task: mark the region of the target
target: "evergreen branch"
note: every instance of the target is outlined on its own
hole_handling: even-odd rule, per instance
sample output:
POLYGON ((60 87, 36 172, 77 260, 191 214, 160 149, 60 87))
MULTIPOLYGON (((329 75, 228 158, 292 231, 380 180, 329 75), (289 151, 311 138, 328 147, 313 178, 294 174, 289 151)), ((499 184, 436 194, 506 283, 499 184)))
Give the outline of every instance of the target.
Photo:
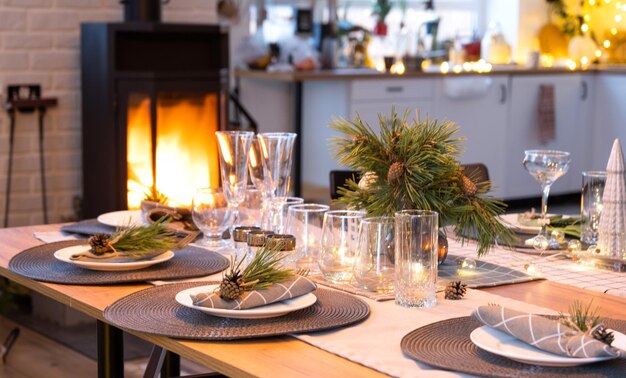
POLYGON ((401 118, 393 108, 389 117, 379 115, 379 131, 378 135, 357 116, 354 120, 336 119, 329 126, 343 135, 332 139, 330 145, 338 162, 355 170, 373 173, 378 177, 364 189, 350 179, 345 187, 338 190, 341 197, 334 202, 351 208, 364 209, 372 216, 391 215, 402 209, 417 209, 438 211, 441 225, 451 224, 456 226, 455 234, 464 241, 470 235, 475 235, 478 243, 477 251, 479 255, 486 253, 496 242, 512 245, 514 240, 513 232, 501 224, 497 216, 504 213, 506 204, 487 195, 492 186, 490 181, 479 182, 474 178, 465 176, 459 160, 464 139, 456 136, 459 127, 453 122, 427 118, 421 121, 419 112, 411 122, 407 111, 401 118))

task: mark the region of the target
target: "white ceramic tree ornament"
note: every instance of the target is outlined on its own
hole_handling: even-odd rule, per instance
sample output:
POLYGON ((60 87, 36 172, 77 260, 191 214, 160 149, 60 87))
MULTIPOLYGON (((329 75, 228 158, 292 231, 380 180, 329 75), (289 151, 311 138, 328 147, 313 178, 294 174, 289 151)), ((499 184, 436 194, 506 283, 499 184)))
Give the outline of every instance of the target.
POLYGON ((607 179, 602 200, 603 206, 599 229, 599 247, 603 254, 619 259, 626 259, 626 187, 624 158, 619 140, 615 138, 607 166, 607 179))

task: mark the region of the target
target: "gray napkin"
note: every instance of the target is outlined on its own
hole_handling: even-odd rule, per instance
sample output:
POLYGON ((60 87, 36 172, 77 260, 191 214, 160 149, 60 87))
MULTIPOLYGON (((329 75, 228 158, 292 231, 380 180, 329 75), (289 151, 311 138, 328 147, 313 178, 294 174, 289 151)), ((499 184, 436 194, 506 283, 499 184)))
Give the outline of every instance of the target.
POLYGON ((556 354, 569 357, 582 358, 609 357, 626 357, 626 352, 612 347, 583 332, 579 332, 560 323, 559 321, 540 316, 516 311, 499 306, 481 306, 473 312, 473 316, 486 325, 511 335, 537 348, 556 354))
POLYGON ((297 297, 316 290, 316 284, 309 279, 296 274, 295 278, 277 283, 265 289, 246 292, 239 299, 233 300, 226 300, 221 298, 218 293, 210 292, 191 295, 192 301, 194 305, 203 307, 236 310, 248 309, 265 305, 297 297))
POLYGON ((111 234, 115 231, 115 227, 108 226, 100 223, 95 219, 89 219, 62 226, 60 231, 79 234, 84 235, 107 234, 111 234))

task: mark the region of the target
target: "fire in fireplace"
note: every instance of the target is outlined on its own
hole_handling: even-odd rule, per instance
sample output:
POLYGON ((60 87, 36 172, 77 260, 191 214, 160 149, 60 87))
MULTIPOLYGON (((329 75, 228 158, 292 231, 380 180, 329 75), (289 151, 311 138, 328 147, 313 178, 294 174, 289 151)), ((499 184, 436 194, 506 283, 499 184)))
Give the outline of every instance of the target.
POLYGON ((219 184, 218 158, 215 131, 226 127, 228 96, 228 33, 218 25, 202 25, 161 23, 153 17, 145 20, 142 12, 130 12, 127 8, 126 16, 142 18, 133 22, 109 23, 86 23, 81 25, 81 47, 83 130, 83 217, 90 218, 109 211, 137 208, 147 192, 154 188, 168 197, 174 205, 190 205, 193 188, 219 184))

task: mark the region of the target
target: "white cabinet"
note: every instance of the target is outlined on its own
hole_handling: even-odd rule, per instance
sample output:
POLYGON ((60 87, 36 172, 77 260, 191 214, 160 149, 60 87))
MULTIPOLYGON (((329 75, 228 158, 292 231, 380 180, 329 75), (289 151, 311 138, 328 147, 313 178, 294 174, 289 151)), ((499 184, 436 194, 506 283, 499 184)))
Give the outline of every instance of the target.
POLYGON ((622 74, 616 74, 602 73, 596 76, 595 116, 593 124, 590 127, 590 140, 593 142, 585 143, 586 146, 591 145, 591 149, 593 156, 591 160, 592 166, 588 169, 599 170, 605 170, 608 160, 612 144, 615 138, 619 138, 622 148, 626 148, 626 75, 622 74))
POLYGON ((488 76, 476 75, 460 77, 446 77, 438 80, 435 90, 434 116, 441 120, 446 119, 455 122, 459 128, 457 135, 464 138, 460 159, 462 163, 482 163, 487 166, 492 184, 492 194, 497 197, 503 197, 506 193, 505 183, 506 171, 505 161, 506 149, 504 141, 506 137, 509 91, 509 76, 505 75, 497 76, 488 76))
POLYGON ((569 151, 572 157, 572 163, 567 174, 556 181, 551 190, 551 194, 573 193, 580 190, 581 172, 588 167, 589 150, 588 145, 588 126, 592 103, 592 84, 586 74, 571 74, 554 75, 527 75, 513 76, 511 80, 511 101, 506 138, 502 141, 506 146, 506 198, 517 198, 541 195, 539 185, 524 169, 521 164, 525 149, 549 149, 569 151), (538 120, 538 102, 541 85, 553 85, 555 90, 554 102, 556 138, 545 144, 540 143, 538 120))
POLYGON ((416 110, 422 115, 431 113, 433 101, 434 79, 411 79, 399 78, 397 79, 371 80, 353 80, 350 85, 351 100, 350 105, 350 113, 351 117, 359 115, 362 120, 376 130, 378 129, 378 114, 389 117, 393 107, 402 116, 407 109, 411 114, 412 119, 416 110))

